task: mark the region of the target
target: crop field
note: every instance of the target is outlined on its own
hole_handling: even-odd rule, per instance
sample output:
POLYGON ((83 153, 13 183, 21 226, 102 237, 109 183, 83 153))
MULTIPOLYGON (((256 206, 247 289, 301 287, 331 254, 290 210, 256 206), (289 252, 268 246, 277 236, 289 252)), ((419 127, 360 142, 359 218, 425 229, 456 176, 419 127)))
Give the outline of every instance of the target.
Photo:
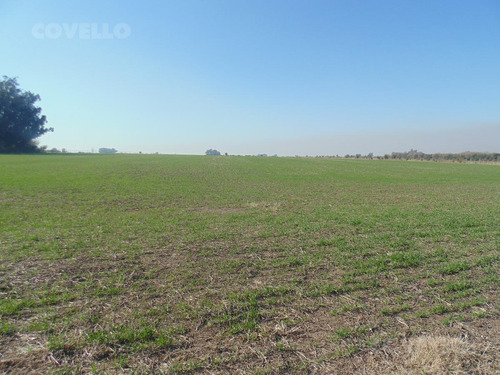
POLYGON ((142 155, 42 155, 34 156, 0 156, 0 373, 81 373, 250 374, 307 373, 328 374, 351 373, 382 374, 494 374, 500 372, 500 166, 368 160, 142 155))

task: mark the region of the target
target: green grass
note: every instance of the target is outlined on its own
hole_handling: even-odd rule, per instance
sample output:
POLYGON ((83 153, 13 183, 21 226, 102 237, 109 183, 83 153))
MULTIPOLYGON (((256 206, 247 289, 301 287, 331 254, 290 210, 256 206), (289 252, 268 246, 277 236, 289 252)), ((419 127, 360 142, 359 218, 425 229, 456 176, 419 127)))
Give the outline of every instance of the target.
POLYGON ((320 362, 335 358, 362 355, 369 349, 408 334, 499 315, 500 207, 500 166, 484 165, 329 159, 119 155, 42 155, 34 156, 0 156, 0 319, 0 343, 38 358, 39 371, 121 372, 130 367, 141 373, 190 373, 198 371, 266 373, 268 367, 284 372, 306 372, 320 362), (35 337, 39 345, 26 352, 22 337, 35 337), (321 352, 321 358, 306 358, 296 353, 321 352))

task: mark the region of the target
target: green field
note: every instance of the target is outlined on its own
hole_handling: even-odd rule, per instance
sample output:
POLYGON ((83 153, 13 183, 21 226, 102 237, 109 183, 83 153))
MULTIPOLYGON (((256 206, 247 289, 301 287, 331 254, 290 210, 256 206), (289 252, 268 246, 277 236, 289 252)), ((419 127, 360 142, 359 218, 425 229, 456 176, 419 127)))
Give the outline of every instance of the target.
POLYGON ((494 373, 499 370, 500 316, 500 166, 444 163, 327 159, 135 155, 42 155, 34 156, 0 156, 0 373, 323 373, 432 373, 431 364, 411 357, 406 348, 416 348, 418 338, 441 339, 459 337, 463 354, 450 353, 444 368, 451 373, 494 373))

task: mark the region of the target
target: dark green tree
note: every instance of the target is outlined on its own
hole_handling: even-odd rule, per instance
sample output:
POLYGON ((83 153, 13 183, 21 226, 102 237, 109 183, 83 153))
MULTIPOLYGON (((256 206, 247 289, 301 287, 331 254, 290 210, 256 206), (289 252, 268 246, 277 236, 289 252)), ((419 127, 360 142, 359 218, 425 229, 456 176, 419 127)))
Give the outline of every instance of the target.
POLYGON ((46 120, 46 116, 41 115, 41 108, 36 106, 36 102, 40 100, 40 96, 30 92, 21 90, 18 86, 17 79, 4 76, 0 83, 0 153, 17 153, 36 152, 40 150, 35 142, 35 139, 48 132, 54 129, 45 127, 46 120))
POLYGON ((221 155, 221 154, 218 150, 214 149, 210 149, 205 152, 205 155, 221 155))

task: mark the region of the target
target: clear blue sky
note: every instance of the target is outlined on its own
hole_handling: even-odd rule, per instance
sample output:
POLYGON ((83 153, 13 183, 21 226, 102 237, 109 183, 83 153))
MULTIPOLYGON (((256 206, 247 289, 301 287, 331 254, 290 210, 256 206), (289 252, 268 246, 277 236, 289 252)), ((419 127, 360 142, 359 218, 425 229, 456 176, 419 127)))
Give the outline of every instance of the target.
POLYGON ((41 1, 1 0, 0 5, 0 75, 17 76, 22 88, 40 94, 42 108, 55 132, 39 138, 41 144, 73 151, 88 151, 102 147, 113 147, 123 152, 202 153, 209 148, 236 154, 264 153, 286 155, 314 155, 402 151, 414 148, 427 152, 500 151, 500 0, 424 0, 414 1, 396 0, 290 1, 265 0, 191 1, 41 1), (125 24, 131 33, 125 38, 112 30, 118 24, 125 24), (107 25, 113 38, 97 38, 107 25), (82 24, 95 25, 98 34, 91 34, 82 24))

